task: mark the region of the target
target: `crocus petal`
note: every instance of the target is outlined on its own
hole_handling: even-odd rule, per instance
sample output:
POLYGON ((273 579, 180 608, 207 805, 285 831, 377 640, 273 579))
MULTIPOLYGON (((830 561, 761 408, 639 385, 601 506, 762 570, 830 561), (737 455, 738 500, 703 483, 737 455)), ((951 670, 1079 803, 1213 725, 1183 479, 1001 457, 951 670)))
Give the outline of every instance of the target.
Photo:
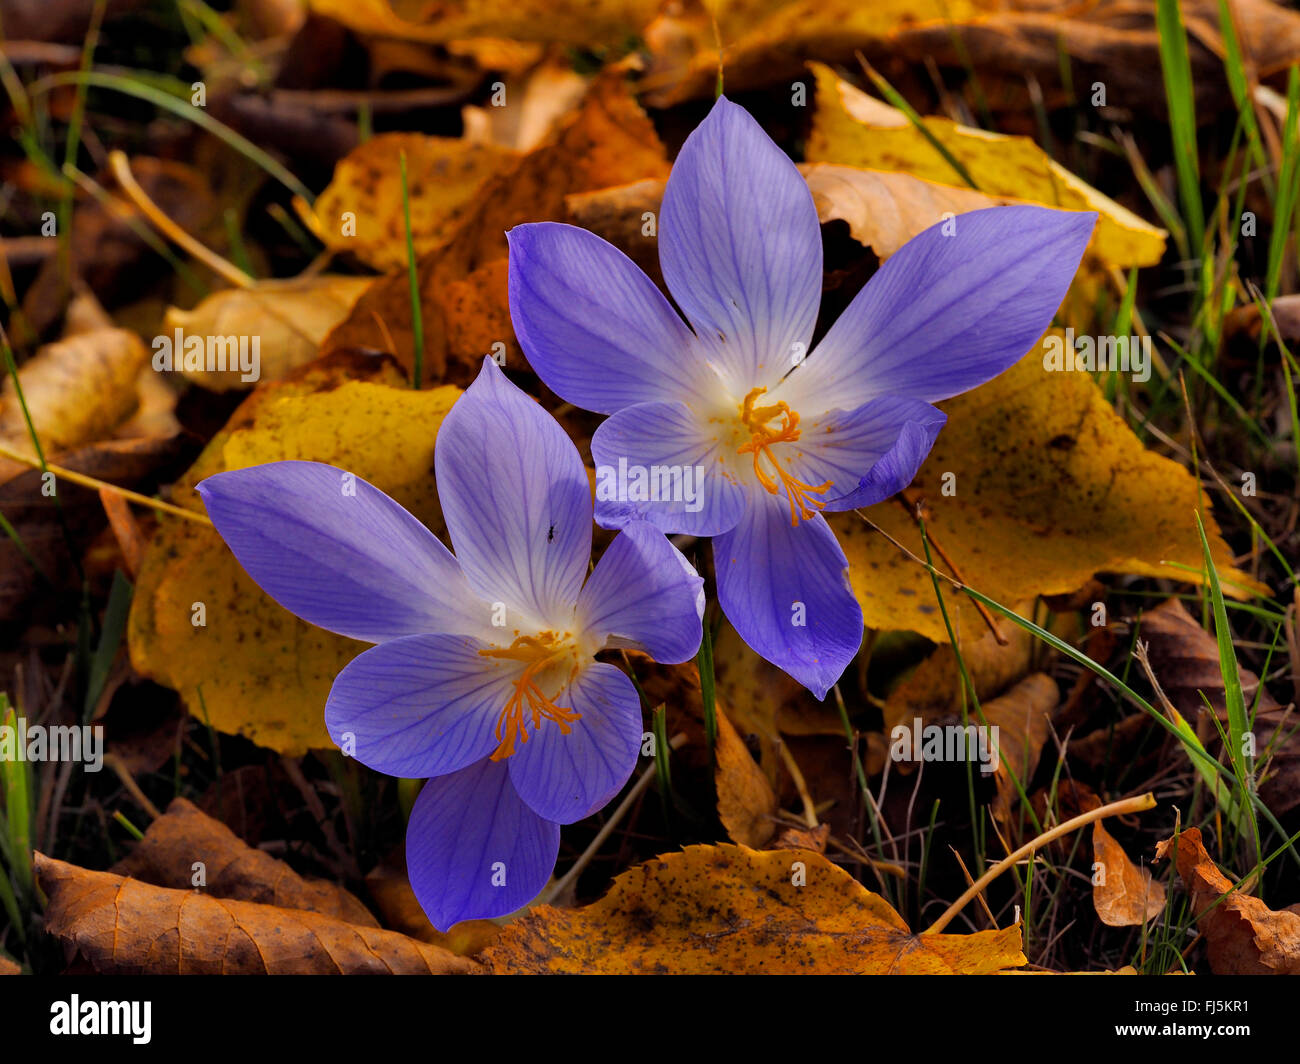
POLYGON ((816 486, 831 480, 831 486, 822 496, 829 511, 853 509, 880 501, 910 484, 946 421, 945 414, 924 401, 893 396, 874 398, 853 411, 833 411, 813 421, 797 444, 802 455, 795 467, 802 480, 816 486))
POLYGON ((676 664, 694 657, 702 637, 701 620, 704 602, 703 580, 685 558, 658 530, 643 521, 627 525, 605 552, 582 591, 578 604, 578 619, 596 645, 639 649, 663 664, 676 664))
POLYGON ((412 634, 438 632, 477 633, 488 628, 488 609, 471 591, 454 557, 427 528, 379 489, 333 466, 305 461, 283 461, 216 474, 196 485, 214 525, 252 580, 286 609, 316 626, 360 640, 378 642, 412 634))
POLYGON ((422 778, 453 773, 490 755, 499 744, 495 734, 498 719, 512 694, 521 666, 482 656, 485 642, 452 635, 418 635, 390 641, 362 653, 344 668, 335 680, 325 707, 325 722, 335 745, 371 768, 397 777, 422 778))
POLYGON ((738 634, 756 652, 791 675, 821 700, 852 659, 863 640, 863 616, 847 580, 847 561, 831 529, 820 515, 792 527, 785 497, 754 492, 743 519, 734 530, 713 539, 715 570, 720 604, 738 634))
POLYGON ((598 427, 590 444, 596 471, 596 521, 605 528, 620 528, 632 520, 645 519, 664 532, 711 536, 733 527, 742 513, 744 493, 727 464, 735 461, 734 447, 730 453, 700 424, 700 420, 683 402, 637 404, 617 412, 598 427), (647 484, 647 491, 665 498, 640 499, 636 484, 647 484))
POLYGON ((703 357, 693 334, 654 283, 623 252, 591 232, 563 223, 544 222, 518 226, 509 231, 509 304, 516 336, 535 372, 556 394, 582 408, 608 414, 634 403, 685 398, 699 399, 707 370, 703 357))
POLYGON ((1075 273, 1097 217, 1094 212, 1070 212, 1025 205, 991 208, 967 213, 928 229, 907 243, 878 270, 790 380, 793 408, 852 408, 877 395, 894 394, 932 402, 964 392, 1000 374, 1026 354, 1051 323, 1075 273))
POLYGON ((583 819, 603 806, 620 791, 633 771, 641 743, 642 729, 639 696, 629 678, 611 664, 593 663, 578 672, 568 686, 556 696, 555 705, 581 713, 583 718, 571 724, 569 734, 563 734, 557 724, 548 720, 528 735, 528 741, 507 759, 511 779, 521 798, 541 817, 564 824, 583 819))
POLYGON ((820 228, 811 192, 795 166, 745 110, 720 96, 704 121, 688 136, 676 160, 666 186, 659 227, 660 263, 668 289, 708 348, 732 393, 738 401, 752 387, 773 382, 807 351, 820 303, 822 259, 820 228))
POLYGON ((592 514, 591 487, 577 450, 557 422, 538 404, 508 381, 493 361, 487 358, 478 377, 445 417, 435 446, 435 465, 440 501, 456 555, 471 587, 487 600, 525 611, 524 626, 507 614, 507 627, 564 627, 570 617, 590 561, 592 514))
POLYGON ((414 803, 407 829, 406 853, 409 881, 420 904, 435 927, 442 932, 461 920, 502 916, 516 911, 537 896, 546 884, 553 869, 559 846, 560 826, 537 815, 515 792, 506 763, 485 759, 455 773, 428 780, 414 803))

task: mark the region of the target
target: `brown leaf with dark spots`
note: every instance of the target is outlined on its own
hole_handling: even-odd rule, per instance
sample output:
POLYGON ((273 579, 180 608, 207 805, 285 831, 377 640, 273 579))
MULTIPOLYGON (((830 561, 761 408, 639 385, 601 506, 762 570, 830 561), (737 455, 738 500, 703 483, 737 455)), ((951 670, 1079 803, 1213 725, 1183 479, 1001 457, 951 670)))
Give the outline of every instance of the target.
POLYGON ((539 906, 505 928, 496 944, 483 953, 483 961, 494 973, 683 974, 856 974, 989 973, 1025 964, 1019 925, 966 935, 914 934, 886 902, 820 854, 805 850, 757 851, 741 846, 694 846, 650 860, 619 875, 603 899, 578 911, 539 906))
POLYGON ((781 832, 773 843, 774 849, 804 849, 824 854, 830 834, 830 826, 824 823, 815 828, 788 828, 781 832))
POLYGON ((248 846, 225 825, 203 813, 188 800, 178 797, 169 805, 164 816, 154 821, 131 853, 113 867, 113 872, 163 887, 185 890, 197 885, 201 892, 216 898, 235 899, 273 906, 309 911, 361 926, 378 927, 378 921, 356 897, 335 883, 306 880, 285 863, 260 850, 248 846), (195 884, 195 862, 203 865, 203 884, 195 884))
POLYGON ((40 884, 49 900, 45 915, 46 931, 61 942, 67 958, 76 968, 83 964, 102 974, 469 974, 481 970, 475 962, 394 932, 351 924, 312 912, 213 897, 191 891, 167 889, 105 872, 87 870, 36 853, 35 865, 40 884))
POLYGON ((1232 882, 1221 873, 1204 847, 1200 829, 1188 828, 1180 834, 1158 843, 1156 853, 1159 858, 1174 857, 1180 876, 1192 896, 1192 909, 1207 943, 1210 966, 1216 974, 1253 974, 1300 975, 1300 916, 1293 911, 1271 911, 1262 900, 1244 895, 1234 890, 1232 882))

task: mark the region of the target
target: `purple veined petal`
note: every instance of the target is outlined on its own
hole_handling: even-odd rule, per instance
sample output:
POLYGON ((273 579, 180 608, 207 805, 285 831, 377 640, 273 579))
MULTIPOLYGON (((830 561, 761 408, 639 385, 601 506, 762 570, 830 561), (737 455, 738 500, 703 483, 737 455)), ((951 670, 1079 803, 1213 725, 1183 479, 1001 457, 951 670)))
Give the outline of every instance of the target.
POLYGON ((372 769, 397 777, 426 778, 455 772, 489 756, 497 747, 496 727, 523 666, 479 654, 488 645, 477 639, 447 635, 417 635, 387 642, 360 654, 336 677, 324 710, 328 733, 338 747, 372 769))
POLYGON ((712 539, 719 602, 736 631, 753 650, 794 677, 820 699, 838 679, 859 648, 863 635, 862 611, 848 584, 846 558, 831 529, 820 515, 792 527, 785 497, 753 492, 744 518, 734 530, 712 539))
POLYGON ((619 528, 634 520, 646 520, 664 532, 711 536, 735 526, 743 509, 744 492, 733 471, 740 457, 718 441, 716 427, 712 434, 697 414, 681 402, 640 404, 622 409, 602 423, 592 437, 591 450, 596 469, 596 521, 605 528, 619 528))
POLYGON ((470 586, 487 601, 526 611, 521 625, 511 615, 507 627, 567 627, 590 562, 593 513, 590 482, 576 449, 559 424, 535 401, 509 382, 489 357, 479 375, 443 420, 435 448, 435 467, 440 500, 457 558, 470 586))
POLYGON ((582 820, 602 807, 620 791, 635 767, 641 743, 642 729, 639 695, 628 677, 613 665, 595 662, 578 671, 567 687, 556 695, 555 704, 582 714, 582 718, 572 723, 567 735, 552 721, 545 720, 507 760, 512 782, 520 797, 538 816, 564 824, 582 820))
POLYGON ((917 473, 947 419, 945 413, 920 400, 889 396, 874 398, 853 411, 832 411, 811 422, 799 441, 800 459, 792 465, 795 473, 806 483, 817 485, 830 481, 832 486, 821 494, 826 509, 833 512, 871 505, 906 487, 917 473))
POLYGON ((518 226, 509 231, 509 303, 515 333, 534 371, 558 396, 587 410, 608 414, 635 403, 684 399, 697 402, 713 382, 698 341, 656 285, 622 251, 588 231, 564 223, 544 222, 518 226))
POLYGON ((479 633, 490 620, 485 606, 472 592, 452 554, 427 528, 387 495, 358 477, 327 464, 286 460, 215 474, 196 485, 214 525, 252 580, 282 606, 308 622, 335 633, 374 643, 417 633, 479 633))
POLYGON ((506 762, 485 759, 454 773, 428 780, 415 801, 407 828, 406 853, 409 881, 421 906, 437 930, 444 931, 462 920, 503 916, 520 909, 539 894, 549 880, 558 853, 560 826, 537 815, 515 792, 506 762))
POLYGON ((659 225, 660 263, 668 289, 702 340, 737 401, 753 387, 774 382, 791 364, 791 359, 806 352, 817 317, 822 285, 822 253, 819 223, 811 192, 792 161, 776 146, 747 111, 720 96, 704 121, 689 135, 676 160, 666 186, 659 225))
POLYGON ((662 664, 677 664, 695 656, 702 637, 701 619, 704 605, 703 580, 685 558, 657 529, 642 521, 627 525, 608 547, 583 588, 578 605, 578 622, 585 626, 585 637, 600 647, 608 646, 642 650, 662 664))
POLYGON ((984 209, 956 216, 919 234, 883 264, 790 379, 787 399, 795 409, 853 408, 875 396, 891 394, 934 402, 969 390, 1000 374, 1025 355, 1048 327, 1070 285, 1098 215, 1019 205, 984 209))

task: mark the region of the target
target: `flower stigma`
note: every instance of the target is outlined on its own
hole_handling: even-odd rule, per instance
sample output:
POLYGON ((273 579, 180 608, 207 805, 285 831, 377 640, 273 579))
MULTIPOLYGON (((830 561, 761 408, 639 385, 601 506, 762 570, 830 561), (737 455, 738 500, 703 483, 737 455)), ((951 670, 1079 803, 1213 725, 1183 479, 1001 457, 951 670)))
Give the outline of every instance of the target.
POLYGON ((479 655, 525 664, 522 672, 514 682, 515 689, 501 713, 495 731, 498 746, 489 759, 495 762, 511 756, 515 751, 516 737, 522 743, 527 743, 526 716, 530 716, 533 730, 539 729, 544 719, 555 721, 564 735, 570 734, 571 722, 581 719, 582 714, 554 703, 553 696, 547 696, 539 685, 539 676, 575 650, 571 641, 548 631, 535 636, 518 636, 509 647, 480 650, 479 655))
POLYGON ((754 471, 760 483, 771 494, 777 494, 784 488, 789 502, 792 526, 797 526, 800 520, 810 520, 826 503, 814 496, 825 493, 834 483, 831 479, 816 487, 798 479, 784 469, 772 449, 775 444, 796 441, 800 438, 799 416, 784 400, 768 406, 756 407, 754 401, 768 390, 764 387, 756 387, 746 395, 741 406, 741 421, 751 434, 750 440, 738 448, 739 454, 752 453, 754 471), (766 457, 779 479, 779 483, 763 467, 760 457, 766 457), (783 418, 782 424, 774 429, 767 424, 778 416, 783 418))

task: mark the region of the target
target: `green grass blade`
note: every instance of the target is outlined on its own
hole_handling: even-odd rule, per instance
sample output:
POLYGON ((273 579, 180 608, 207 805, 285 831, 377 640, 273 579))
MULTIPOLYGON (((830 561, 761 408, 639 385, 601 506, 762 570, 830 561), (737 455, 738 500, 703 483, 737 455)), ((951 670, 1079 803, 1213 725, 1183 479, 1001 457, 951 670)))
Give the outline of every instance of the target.
POLYGON ((1162 70, 1168 108, 1172 142, 1183 216, 1186 220, 1192 252, 1198 256, 1203 250, 1205 227, 1201 195, 1193 83, 1186 35, 1179 0, 1157 0, 1156 14, 1162 70))

